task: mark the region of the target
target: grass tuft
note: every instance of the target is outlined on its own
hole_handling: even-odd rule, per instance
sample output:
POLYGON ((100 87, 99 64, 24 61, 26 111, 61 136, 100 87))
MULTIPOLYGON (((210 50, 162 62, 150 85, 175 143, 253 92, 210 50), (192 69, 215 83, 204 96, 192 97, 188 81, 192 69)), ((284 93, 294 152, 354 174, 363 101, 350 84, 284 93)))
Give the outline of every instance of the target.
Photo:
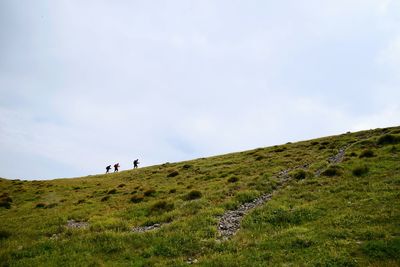
POLYGON ((155 212, 161 213, 173 210, 174 209, 174 205, 173 203, 169 203, 166 201, 162 200, 155 203, 150 207, 150 211, 155 212))
POLYGON ((200 191, 196 190, 193 190, 191 191, 186 195, 184 199, 187 200, 193 200, 198 199, 202 197, 202 193, 200 191))
POLYGON ((321 173, 321 175, 329 177, 340 176, 342 173, 341 169, 337 166, 329 166, 326 170, 321 173))
POLYGON ((191 166, 193 165, 188 164, 184 164, 182 167, 182 169, 187 170, 193 167, 191 166))
POLYGON ((368 173, 369 172, 369 168, 366 166, 359 166, 355 167, 352 171, 352 174, 355 176, 359 177, 364 175, 368 173))
POLYGON ((0 240, 9 238, 11 236, 11 232, 6 230, 0 230, 0 240))
POLYGON ((43 203, 37 203, 35 207, 38 208, 46 208, 47 204, 43 203))
POLYGON ((133 195, 130 200, 131 202, 135 203, 139 203, 143 201, 144 197, 143 195, 133 195))
POLYGON ((397 239, 387 240, 374 240, 366 242, 362 247, 362 249, 363 253, 369 257, 379 260, 391 259, 395 259, 399 260, 400 258, 400 238, 395 238, 397 239))
POLYGON ((299 170, 294 171, 290 174, 294 179, 298 180, 302 180, 306 178, 307 176, 307 172, 301 169, 299 170))
POLYGON ((366 149, 368 150, 365 150, 362 152, 361 153, 359 156, 359 158, 370 158, 375 156, 374 152, 370 149, 366 149))
POLYGON ((6 201, 0 200, 0 207, 7 208, 5 209, 10 209, 11 207, 11 203, 6 201))
POLYGON ((234 183, 238 181, 240 181, 238 180, 240 179, 235 176, 231 177, 227 180, 229 183, 234 183))
POLYGON ((166 176, 170 178, 172 177, 175 177, 179 175, 179 172, 175 170, 171 172, 166 176))
POLYGON ((109 200, 110 198, 110 196, 105 196, 101 198, 101 202, 104 202, 109 200))
POLYGON ((388 134, 386 134, 378 138, 377 143, 379 145, 383 145, 396 144, 400 143, 400 136, 398 135, 388 134))
POLYGON ((144 196, 151 197, 151 196, 155 196, 156 194, 156 190, 152 189, 149 189, 144 192, 144 196))
POLYGON ((177 193, 175 192, 178 191, 174 188, 169 190, 169 194, 177 193))
POLYGON ((116 194, 117 192, 117 190, 116 189, 112 189, 108 191, 107 194, 116 194))

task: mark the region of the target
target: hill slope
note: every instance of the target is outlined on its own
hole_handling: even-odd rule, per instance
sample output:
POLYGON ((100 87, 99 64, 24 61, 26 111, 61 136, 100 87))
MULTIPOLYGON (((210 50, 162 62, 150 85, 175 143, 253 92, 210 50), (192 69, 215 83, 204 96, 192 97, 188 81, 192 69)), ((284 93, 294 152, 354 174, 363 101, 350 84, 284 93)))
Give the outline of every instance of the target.
POLYGON ((400 126, 335 136, 178 163, 170 163, 112 174, 46 181, 25 181, 0 179, 0 266, 185 266, 189 264, 204 266, 264 266, 268 265, 355 266, 400 266, 400 126))

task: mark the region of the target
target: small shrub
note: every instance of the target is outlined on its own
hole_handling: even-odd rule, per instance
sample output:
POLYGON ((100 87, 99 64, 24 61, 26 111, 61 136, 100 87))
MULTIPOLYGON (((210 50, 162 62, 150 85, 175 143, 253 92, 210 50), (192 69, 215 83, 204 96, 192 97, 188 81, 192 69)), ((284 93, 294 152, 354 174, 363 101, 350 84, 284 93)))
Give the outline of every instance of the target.
POLYGON ((144 197, 143 195, 133 195, 130 200, 130 201, 134 203, 138 203, 143 201, 144 197))
POLYGON ((59 205, 56 203, 52 203, 48 205, 44 208, 48 209, 53 208, 59 205))
POLYGON ((77 204, 81 204, 85 202, 85 200, 83 199, 81 199, 77 201, 77 204))
POLYGON ((265 156, 261 155, 257 155, 255 158, 256 161, 260 161, 266 158, 265 156))
POLYGON ((295 240, 291 242, 290 246, 293 248, 304 249, 302 248, 307 248, 313 245, 315 243, 312 240, 300 238, 296 238, 295 240))
POLYGON ((378 260, 395 259, 399 259, 400 257, 400 238, 395 238, 397 239, 387 240, 375 240, 367 242, 363 245, 362 249, 363 253, 370 257, 378 260))
POLYGON ((5 209, 10 209, 11 207, 11 206, 10 202, 5 201, 1 200, 0 203, 0 207, 7 208, 5 209))
POLYGON ((310 145, 314 145, 312 146, 317 145, 320 143, 318 141, 314 141, 310 143, 312 144, 310 145))
POLYGON ((294 179, 298 180, 302 180, 306 178, 307 174, 304 170, 296 170, 298 171, 294 171, 291 175, 294 179))
POLYGON ((151 196, 155 196, 156 192, 154 189, 150 189, 144 192, 144 196, 150 197, 151 196))
POLYGON ((110 196, 103 196, 105 197, 101 198, 101 202, 104 202, 109 200, 110 198, 110 196))
POLYGON ((396 135, 388 134, 386 134, 377 139, 377 144, 380 145, 396 144, 400 142, 400 136, 396 135))
POLYGON ((352 152, 348 155, 351 157, 357 157, 357 153, 353 152, 352 152))
POLYGON ((193 165, 187 164, 186 164, 182 166, 182 169, 187 170, 193 167, 191 166, 193 165))
POLYGON ((46 206, 46 204, 44 203, 37 203, 35 207, 38 208, 45 208, 46 206))
POLYGON ((6 230, 0 230, 0 240, 2 239, 6 239, 11 236, 11 232, 10 232, 6 230))
POLYGON ((230 183, 234 183, 238 181, 239 179, 235 176, 231 177, 228 179, 229 184, 230 183))
POLYGON ((186 200, 193 200, 198 199, 202 197, 202 193, 201 192, 196 190, 192 190, 192 191, 188 193, 185 197, 186 200))
POLYGON ((370 158, 375 156, 374 152, 371 150, 364 150, 359 156, 359 158, 370 158))
POLYGON ((279 153, 284 151, 287 149, 284 147, 280 147, 282 148, 278 148, 273 151, 279 153))
POLYGON ((173 177, 177 177, 175 176, 179 175, 179 172, 175 170, 171 172, 166 176, 170 178, 173 177))
POLYGON ((117 190, 116 189, 112 189, 108 191, 107 194, 116 194, 117 190))
POLYGON ((9 202, 13 202, 12 198, 8 196, 10 195, 7 194, 3 194, 0 198, 1 201, 9 202))
POLYGON ((322 150, 326 149, 326 146, 322 146, 324 145, 320 146, 318 146, 320 147, 317 149, 322 150))
POLYGON ((150 210, 153 212, 165 212, 170 211, 174 209, 174 204, 172 203, 168 203, 165 201, 159 201, 157 202, 151 206, 150 210))
POLYGON ((169 192, 171 194, 176 192, 176 189, 170 189, 169 192))
POLYGON ((355 176, 359 177, 367 173, 368 173, 369 169, 367 166, 359 166, 357 167, 356 167, 352 170, 352 174, 355 176))
POLYGON ((118 185, 118 188, 121 188, 127 186, 125 184, 122 184, 118 185))
POLYGON ((321 173, 324 176, 331 177, 335 176, 339 176, 341 174, 341 170, 336 166, 331 166, 326 169, 326 170, 321 173))

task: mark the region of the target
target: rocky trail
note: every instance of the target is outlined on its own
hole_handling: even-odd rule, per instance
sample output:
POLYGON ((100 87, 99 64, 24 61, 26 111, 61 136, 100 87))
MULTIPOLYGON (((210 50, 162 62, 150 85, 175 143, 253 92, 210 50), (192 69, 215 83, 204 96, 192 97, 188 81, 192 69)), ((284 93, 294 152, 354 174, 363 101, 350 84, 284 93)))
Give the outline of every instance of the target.
MULTIPOLYGON (((279 181, 275 190, 271 193, 262 194, 262 195, 250 202, 244 203, 234 210, 230 210, 224 213, 220 218, 218 225, 218 240, 226 240, 235 234, 240 228, 243 217, 255 208, 260 206, 269 201, 276 193, 290 182, 294 178, 289 175, 292 171, 301 169, 306 170, 310 164, 304 164, 295 167, 286 169, 277 173, 275 176, 279 181)), ((141 233, 156 230, 162 227, 164 224, 157 223, 152 225, 136 227, 131 228, 131 232, 141 233)), ((339 150, 337 154, 329 158, 328 161, 331 164, 338 164, 343 160, 347 147, 344 147, 339 150)), ((77 229, 90 227, 88 222, 84 222, 72 220, 68 220, 65 226, 68 228, 73 228, 77 229)), ((325 170, 321 169, 316 171, 315 175, 318 176, 325 170)))
MULTIPOLYGON (((260 206, 269 201, 276 193, 290 182, 293 178, 288 174, 292 171, 300 169, 306 170, 310 164, 306 164, 295 167, 287 169, 279 172, 274 176, 279 179, 279 183, 276 189, 271 193, 266 193, 255 199, 251 202, 245 203, 241 205, 235 210, 230 210, 224 213, 221 217, 218 224, 218 239, 223 241, 224 240, 228 240, 231 236, 235 235, 241 226, 241 222, 244 216, 248 213, 255 208, 260 206)), ((339 149, 338 153, 331 157, 327 159, 330 164, 338 164, 343 160, 347 147, 342 147, 344 148, 339 149)), ((323 169, 316 171, 315 175, 318 176, 325 170, 323 169)))

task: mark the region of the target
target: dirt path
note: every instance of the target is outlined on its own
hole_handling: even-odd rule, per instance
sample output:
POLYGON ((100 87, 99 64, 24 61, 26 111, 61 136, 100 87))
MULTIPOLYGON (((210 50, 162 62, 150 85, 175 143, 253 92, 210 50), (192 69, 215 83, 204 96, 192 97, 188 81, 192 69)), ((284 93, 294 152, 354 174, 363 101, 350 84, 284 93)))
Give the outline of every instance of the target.
MULTIPOLYGON (((245 215, 255 208, 260 206, 269 201, 273 196, 275 194, 289 182, 293 179, 289 174, 291 171, 299 169, 308 169, 310 164, 306 164, 291 168, 287 169, 276 174, 275 177, 279 179, 279 183, 277 188, 271 193, 264 194, 257 198, 251 202, 245 203, 238 207, 237 209, 228 211, 223 214, 218 224, 218 240, 226 240, 235 234, 240 229, 241 225, 241 221, 245 215)), ((335 164, 339 163, 343 160, 347 147, 339 149, 338 153, 331 157, 327 159, 330 164, 335 164)), ((317 176, 321 174, 324 169, 319 170, 315 173, 317 176)))
MULTIPOLYGON (((241 205, 235 210, 231 210, 224 213, 220 220, 218 225, 219 239, 222 240, 226 240, 230 237, 234 235, 240 228, 242 218, 248 213, 255 208, 260 206, 269 201, 276 192, 287 184, 293 178, 288 174, 292 171, 300 169, 307 169, 310 164, 304 164, 299 166, 281 171, 274 176, 279 180, 277 188, 271 193, 264 194, 255 199, 251 202, 245 203, 241 205)), ((135 227, 130 230, 133 232, 143 233, 150 231, 159 229, 164 224, 157 224, 159 223, 149 226, 135 227)), ((345 154, 346 148, 341 148, 337 154, 329 158, 328 159, 329 163, 334 164, 341 162, 345 154)), ((317 171, 318 175, 324 170, 317 171)))
MULTIPOLYGON (((218 226, 219 240, 227 240, 239 230, 241 225, 241 221, 245 215, 255 208, 260 206, 269 201, 273 196, 275 194, 289 182, 293 179, 289 174, 292 171, 300 169, 307 170, 310 164, 304 164, 299 166, 281 171, 274 175, 279 181, 276 189, 271 193, 267 193, 262 195, 250 202, 244 203, 234 210, 230 210, 224 213, 220 219, 218 226)), ((133 232, 142 233, 155 230, 161 228, 164 224, 157 223, 149 226, 134 227, 130 230, 133 232)), ((337 154, 329 158, 328 161, 331 164, 335 164, 339 163, 343 160, 347 146, 340 149, 337 154)), ((68 220, 66 227, 69 228, 86 228, 90 225, 86 222, 81 222, 73 220, 68 220)), ((316 176, 320 175, 324 169, 315 171, 316 176)))

